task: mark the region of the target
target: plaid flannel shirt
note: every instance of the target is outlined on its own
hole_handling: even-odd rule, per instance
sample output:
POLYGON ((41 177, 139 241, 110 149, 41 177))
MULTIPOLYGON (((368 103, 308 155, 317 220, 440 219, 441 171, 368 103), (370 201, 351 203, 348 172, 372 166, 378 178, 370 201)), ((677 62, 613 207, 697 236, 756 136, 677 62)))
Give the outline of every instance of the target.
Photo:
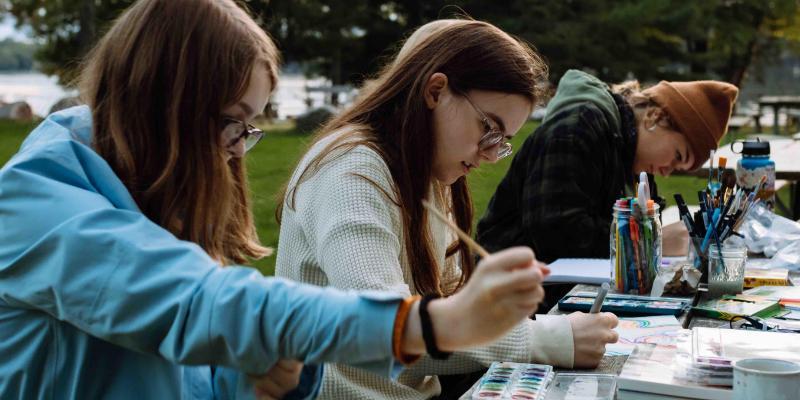
MULTIPOLYGON (((546 262, 565 257, 594 258, 609 258, 609 232, 614 201, 626 195, 626 187, 630 188, 634 181, 632 167, 636 146, 636 131, 634 113, 620 96, 613 95, 621 116, 621 124, 595 104, 587 101, 560 110, 541 125, 526 140, 516 155, 506 175, 499 185, 477 229, 477 240, 491 252, 517 245, 531 246, 539 260, 546 262)), ((650 182, 654 199, 656 186, 651 176, 650 182)))

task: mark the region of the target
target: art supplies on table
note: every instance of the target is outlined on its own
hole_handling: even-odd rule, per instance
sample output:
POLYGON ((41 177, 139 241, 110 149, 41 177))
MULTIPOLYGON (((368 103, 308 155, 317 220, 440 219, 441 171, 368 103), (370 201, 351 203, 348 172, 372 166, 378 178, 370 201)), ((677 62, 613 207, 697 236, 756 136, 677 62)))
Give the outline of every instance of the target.
POLYGON ((546 400, 613 400, 616 392, 616 376, 607 374, 557 373, 546 395, 546 400))
POLYGON ((787 286, 789 279, 789 270, 786 268, 764 269, 750 268, 746 268, 744 275, 744 288, 752 288, 762 286, 787 286))
POLYGON ((701 302, 696 306, 692 308, 695 315, 725 320, 730 320, 737 316, 754 316, 764 318, 768 318, 776 315, 781 312, 781 306, 777 301, 758 296, 740 295, 733 296, 727 295, 719 299, 709 299, 701 302))
POLYGON ((594 284, 598 285, 611 281, 611 274, 608 259, 558 259, 547 265, 550 270, 550 275, 545 278, 545 283, 573 283, 594 284))
MULTIPOLYGON (((616 314, 631 315, 669 315, 678 316, 688 305, 689 299, 657 297, 653 297, 621 294, 608 294, 605 299, 601 308, 601 312, 612 312, 616 314)), ((558 302, 558 308, 562 311, 578 311, 589 312, 592 305, 596 297, 596 293, 590 292, 578 292, 571 295, 567 295, 558 302)))
POLYGON ((711 297, 720 297, 723 295, 733 295, 740 294, 744 288, 744 280, 745 266, 747 258, 747 250, 745 246, 726 242, 720 247, 715 244, 709 245, 708 256, 708 292, 711 297))
POLYGON ((594 314, 599 313, 605 299, 609 291, 609 287, 608 283, 603 283, 596 294, 595 299, 590 309, 589 313, 594 314))
POLYGON ((649 294, 661 262, 662 254, 662 229, 659 214, 659 207, 654 201, 649 199, 649 193, 645 190, 638 199, 630 198, 619 199, 614 205, 610 239, 612 272, 617 292, 642 295, 649 294))
POLYGON ((770 300, 792 302, 796 302, 800 303, 800 287, 796 286, 763 286, 750 289, 743 292, 744 295, 760 296, 770 300))
POLYGON ((765 331, 695 327, 692 331, 692 355, 694 363, 705 364, 730 367, 735 361, 747 358, 765 358, 776 359, 794 362, 800 362, 800 340, 797 334, 765 331))
POLYGON ((635 317, 623 317, 619 318, 619 324, 614 330, 619 334, 619 340, 615 343, 606 345, 606 356, 626 356, 631 354, 637 344, 647 343, 671 346, 675 345, 676 338, 682 329, 680 323, 673 315, 659 315, 657 316, 635 317))
MULTIPOLYGON (((625 363, 617 379, 619 397, 634 398, 648 398, 644 395, 637 397, 637 393, 664 395, 696 399, 730 400, 732 396, 731 388, 709 386, 684 380, 676 375, 678 351, 674 345, 646 344, 638 344, 625 363)), ((677 340, 691 341, 692 330, 680 330, 677 335, 677 340)))
MULTIPOLYGON (((728 184, 723 185, 713 181, 713 175, 709 169, 709 182, 706 188, 698 192, 698 198, 700 210, 691 215, 681 193, 674 196, 680 216, 693 240, 692 247, 696 254, 705 255, 711 243, 721 247, 722 243, 732 235, 739 234, 736 232, 747 214, 759 201, 756 197, 755 192, 749 193, 741 187, 732 186, 728 184)), ((763 187, 767 180, 766 176, 762 176, 759 181, 758 187, 763 187)))
POLYGON ((746 193, 755 192, 758 198, 764 200, 769 208, 772 209, 775 201, 775 183, 776 177, 775 166, 775 162, 770 159, 770 145, 768 141, 761 142, 759 139, 755 141, 742 141, 742 157, 738 162, 736 168, 736 175, 737 185, 745 189, 746 193), (761 183, 762 177, 766 177, 765 181, 761 183))
POLYGON ((548 386, 554 375, 552 366, 547 365, 504 362, 494 362, 483 377, 476 384, 472 390, 471 399, 511 399, 540 400, 544 399, 548 386))
POLYGON ((701 271, 694 267, 692 262, 684 259, 683 261, 666 265, 663 262, 654 281, 650 295, 654 297, 659 297, 665 295, 673 295, 686 296, 691 295, 696 292, 700 282, 701 276, 701 271))

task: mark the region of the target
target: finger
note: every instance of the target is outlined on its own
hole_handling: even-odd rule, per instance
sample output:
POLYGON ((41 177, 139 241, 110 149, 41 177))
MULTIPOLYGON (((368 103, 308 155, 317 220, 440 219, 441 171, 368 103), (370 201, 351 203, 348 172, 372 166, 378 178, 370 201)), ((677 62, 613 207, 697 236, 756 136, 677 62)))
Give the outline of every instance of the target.
POLYGON ((619 322, 619 321, 618 317, 614 314, 609 312, 605 312, 601 314, 605 322, 610 329, 612 329, 618 326, 619 322))
POLYGON ((275 368, 279 368, 284 371, 291 373, 299 373, 302 369, 304 363, 296 360, 281 359, 275 366, 275 368))
POLYGON ((538 266, 542 273, 544 277, 550 276, 551 270, 547 264, 542 262, 536 261, 536 265, 538 266))
POLYGON ((518 308, 525 310, 530 313, 535 312, 544 297, 544 290, 533 293, 529 295, 521 296, 519 300, 516 303, 518 308))
POLYGON ((274 381, 269 379, 264 380, 259 382, 256 388, 260 392, 262 397, 266 396, 268 397, 277 399, 280 398, 292 388, 283 388, 274 381))
POLYGON ((519 291, 532 291, 541 286, 543 279, 541 272, 537 269, 532 268, 528 269, 518 269, 502 275, 497 278, 493 285, 496 290, 519 291))
POLYGON ((481 261, 480 266, 482 266, 490 269, 505 270, 511 270, 521 268, 526 268, 531 265, 534 259, 532 250, 528 247, 519 246, 503 250, 492 254, 481 261))
POLYGON ((612 330, 609 335, 607 339, 606 343, 617 343, 619 336, 618 332, 612 330))
POLYGON ((278 400, 278 398, 272 396, 264 392, 257 388, 255 390, 255 396, 257 400, 278 400))
POLYGON ((259 377, 255 378, 254 384, 258 387, 260 387, 262 383, 273 381, 274 382, 278 382, 280 386, 290 386, 294 381, 298 379, 299 374, 292 371, 288 371, 284 369, 277 367, 273 367, 268 373, 259 377))

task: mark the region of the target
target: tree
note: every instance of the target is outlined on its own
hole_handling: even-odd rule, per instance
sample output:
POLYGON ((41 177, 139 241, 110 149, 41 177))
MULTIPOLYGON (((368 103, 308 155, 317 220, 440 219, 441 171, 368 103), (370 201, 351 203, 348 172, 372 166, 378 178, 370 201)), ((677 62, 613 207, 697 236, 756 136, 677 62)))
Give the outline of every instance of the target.
POLYGON ((11 39, 6 39, 0 42, 0 71, 23 71, 32 70, 34 63, 33 56, 36 46, 31 44, 17 42, 11 39))
MULTIPOLYGON (((275 39, 286 61, 303 66, 306 72, 327 77, 335 84, 360 82, 376 72, 396 50, 402 39, 415 28, 434 19, 451 16, 461 11, 477 19, 486 20, 534 44, 550 63, 552 79, 558 79, 568 67, 590 69, 605 81, 620 81, 632 76, 642 80, 668 79, 681 80, 715 78, 739 84, 756 61, 764 62, 787 48, 800 49, 800 36, 797 25, 800 20, 800 7, 797 0, 710 0, 697 2, 672 0, 508 0, 504 2, 485 0, 242 0, 275 39)), ((79 61, 104 29, 133 0, 13 0, 5 6, 23 24, 28 24, 45 45, 37 55, 44 72, 58 74, 62 82, 70 82, 79 61)))
POLYGON ((79 70, 80 62, 99 37, 99 33, 134 0, 13 0, 4 6, 17 20, 17 24, 29 26, 33 35, 43 43, 36 54, 41 71, 50 75, 58 75, 60 84, 71 85, 79 70))

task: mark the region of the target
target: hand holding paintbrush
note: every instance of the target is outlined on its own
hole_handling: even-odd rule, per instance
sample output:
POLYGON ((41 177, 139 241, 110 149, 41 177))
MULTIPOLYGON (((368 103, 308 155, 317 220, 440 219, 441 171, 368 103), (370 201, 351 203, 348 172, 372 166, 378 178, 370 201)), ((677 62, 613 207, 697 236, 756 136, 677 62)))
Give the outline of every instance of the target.
MULTIPOLYGON (((439 313, 445 318, 452 316, 447 326, 448 336, 442 340, 455 341, 461 348, 465 342, 473 341, 477 345, 496 337, 498 332, 505 332, 534 313, 544 296, 543 281, 550 272, 546 265, 537 261, 531 249, 526 247, 517 247, 490 254, 459 228, 448 218, 424 199, 423 205, 433 217, 437 218, 450 227, 467 246, 483 258, 465 285, 455 294, 436 303, 431 303, 431 313, 439 313)), ((447 350, 448 344, 444 343, 442 347, 447 350)))

